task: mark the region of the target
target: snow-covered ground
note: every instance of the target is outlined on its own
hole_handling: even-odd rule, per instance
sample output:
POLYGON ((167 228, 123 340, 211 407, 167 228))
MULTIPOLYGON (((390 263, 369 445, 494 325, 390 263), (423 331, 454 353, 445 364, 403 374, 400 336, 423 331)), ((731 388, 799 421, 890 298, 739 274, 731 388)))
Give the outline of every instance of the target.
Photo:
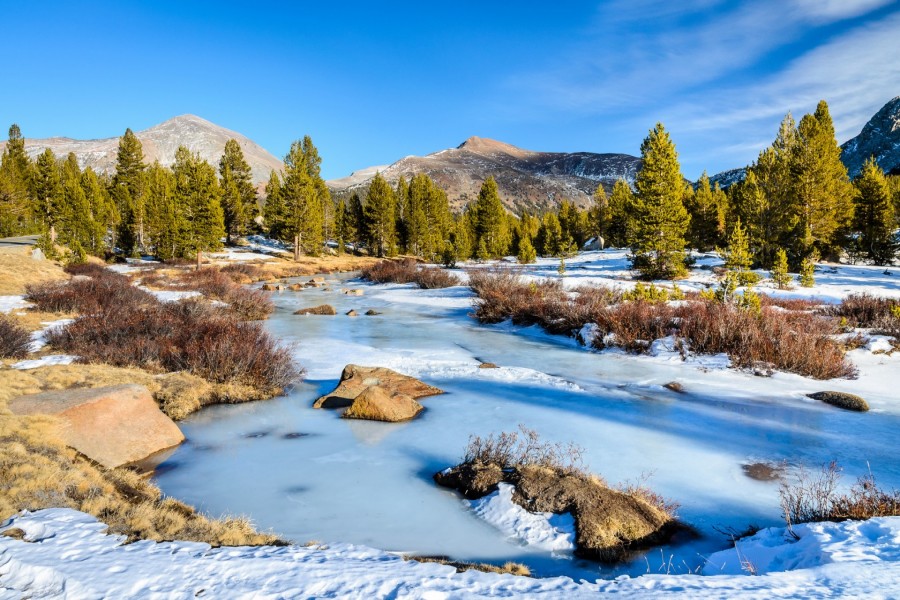
POLYGON ((2 295, 0 298, 0 313, 9 313, 18 310, 24 309, 31 305, 26 301, 22 295, 2 295))
MULTIPOLYGON (((209 407, 181 423, 188 439, 160 469, 156 480, 165 492, 215 514, 247 514, 260 526, 297 541, 322 540, 329 548, 243 549, 210 550, 195 544, 120 544, 89 518, 64 511, 21 516, 14 525, 34 526, 43 542, 31 544, 0 538, 0 586, 28 585, 28 581, 93 596, 191 596, 202 586, 210 597, 238 596, 250 589, 260 596, 444 598, 514 595, 571 598, 607 592, 639 597, 721 597, 900 596, 900 519, 799 526, 796 544, 783 534, 776 482, 750 479, 743 467, 759 462, 792 469, 838 460, 845 469, 847 484, 871 469, 886 488, 900 487, 895 441, 900 433, 900 401, 894 392, 900 353, 885 354, 890 342, 877 336, 848 355, 860 370, 858 379, 819 381, 781 372, 767 378, 728 368, 727 356, 693 356, 685 362, 670 339, 656 340, 649 355, 635 356, 616 350, 593 352, 571 339, 505 323, 483 327, 469 316, 473 295, 464 287, 422 291, 408 285, 372 285, 329 274, 327 288, 272 294, 277 311, 265 325, 292 347, 308 378, 287 396, 261 403, 209 407), (586 467, 616 484, 650 474, 649 487, 682 504, 679 515, 701 533, 697 540, 678 541, 614 568, 573 558, 560 541, 568 532, 566 521, 519 513, 501 492, 473 504, 431 482, 431 474, 458 462, 469 435, 514 430, 519 423, 539 431, 545 439, 584 446, 586 467), (335 412, 311 409, 312 400, 333 388, 347 363, 386 366, 436 384, 448 393, 422 400, 427 411, 411 423, 391 424, 339 419, 335 412), (526 563, 542 580, 474 573, 455 575, 450 567, 403 562, 395 554, 447 555, 460 560, 526 563), (870 413, 851 413, 808 399, 805 394, 828 389, 857 393, 869 400, 870 413), (768 528, 733 549, 717 529, 744 530, 750 523, 768 528), (297 318, 294 310, 323 303, 335 305, 339 316, 297 318), (350 309, 382 311, 380 316, 343 317, 350 309), (685 389, 681 394, 662 387, 673 380, 685 389), (363 297, 341 294, 347 288, 364 289, 363 297), (498 364, 498 369, 479 369, 482 361, 498 364)), ((762 284, 759 291, 836 301, 855 291, 900 298, 900 273, 885 276, 883 268, 841 265, 818 270, 816 287, 782 292, 762 284)), ((567 261, 566 287, 587 283, 632 286, 624 251, 587 252, 567 261)), ((680 288, 696 289, 715 284, 711 268, 719 259, 707 255, 680 288)), ((558 277, 558 261, 545 260, 521 269, 526 277, 558 277)))
POLYGON ((649 574, 634 578, 624 576, 611 581, 577 582, 565 577, 538 579, 468 571, 457 575, 454 568, 432 563, 419 563, 363 546, 336 544, 271 548, 211 548, 205 544, 184 542, 123 544, 121 537, 104 534, 105 526, 86 514, 66 509, 50 509, 16 517, 2 529, 19 528, 26 534, 22 541, 0 536, 0 598, 314 598, 339 598, 447 600, 477 598, 593 598, 606 593, 632 598, 808 598, 813 597, 892 598, 900 591, 900 565, 897 548, 900 537, 900 518, 877 519, 861 524, 852 522, 797 527, 800 540, 792 543, 783 529, 768 530, 741 542, 737 550, 727 550, 712 556, 706 569, 727 574, 649 574), (750 568, 758 569, 758 577, 746 574, 750 568))

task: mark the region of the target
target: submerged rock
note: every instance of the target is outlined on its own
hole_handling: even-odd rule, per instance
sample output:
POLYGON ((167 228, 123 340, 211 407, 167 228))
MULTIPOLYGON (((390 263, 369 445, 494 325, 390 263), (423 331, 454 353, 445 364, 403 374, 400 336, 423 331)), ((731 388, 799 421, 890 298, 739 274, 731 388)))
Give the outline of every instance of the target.
POLYGON ((398 422, 412 419, 422 411, 424 407, 408 395, 401 393, 390 394, 383 388, 377 385, 372 385, 363 390, 353 401, 349 408, 342 414, 342 418, 362 419, 393 422, 398 422))
POLYGON ((480 369, 495 369, 500 368, 495 363, 489 362, 482 362, 478 365, 480 369))
POLYGON ((332 305, 324 304, 318 306, 303 308, 294 312, 295 315, 330 315, 332 316, 337 314, 335 309, 332 305))
POLYGON ((374 316, 381 315, 382 313, 373 309, 368 309, 364 314, 368 316, 374 316))
POLYGON ((809 397, 843 409, 860 412, 864 412, 869 410, 868 402, 861 397, 850 393, 834 391, 823 391, 806 395, 809 397))
POLYGON ((345 312, 346 316, 354 317, 358 316, 358 312, 354 309, 350 309, 346 314, 345 312))
POLYGON ((470 499, 478 499, 496 491, 501 481, 516 486, 512 501, 531 512, 571 513, 575 520, 575 555, 605 562, 615 562, 625 559, 633 552, 666 543, 682 527, 670 512, 648 494, 618 490, 608 487, 601 479, 582 472, 528 465, 503 469, 499 465, 475 462, 462 464, 435 474, 433 479, 440 485, 455 489, 470 499))
POLYGON ((685 393, 685 389, 682 383, 676 381, 672 381, 663 385, 663 387, 677 393, 685 393))
POLYGON ((364 295, 364 290, 360 289, 346 289, 342 291, 345 295, 354 296, 360 296, 364 295))
POLYGON ((429 385, 415 378, 381 367, 367 367, 350 364, 344 368, 339 384, 332 392, 317 399, 313 405, 314 408, 341 408, 350 406, 356 398, 367 388, 371 386, 379 386, 392 395, 401 394, 408 396, 414 400, 419 398, 444 393, 440 389, 429 385))
POLYGON ((112 468, 139 461, 182 442, 185 438, 177 425, 161 411, 146 387, 131 384, 96 388, 76 389, 53 391, 19 397, 9 402, 9 411, 19 415, 46 414, 58 416, 66 424, 61 429, 61 435, 66 444, 107 468, 112 468))

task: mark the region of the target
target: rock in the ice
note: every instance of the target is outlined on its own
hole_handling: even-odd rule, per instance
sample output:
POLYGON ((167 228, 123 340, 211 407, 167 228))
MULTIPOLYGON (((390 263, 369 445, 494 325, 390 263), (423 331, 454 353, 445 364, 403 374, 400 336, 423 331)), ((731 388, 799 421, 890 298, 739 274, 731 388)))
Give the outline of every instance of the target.
POLYGON ((408 395, 401 393, 390 393, 378 385, 372 385, 363 390, 353 401, 349 408, 342 414, 343 418, 361 419, 392 422, 398 422, 412 419, 422 411, 424 407, 408 395))
POLYGON ((328 304, 324 304, 318 306, 303 308, 294 312, 295 315, 337 315, 336 311, 334 307, 328 304))
POLYGON ((370 386, 379 386, 392 395, 397 394, 403 394, 415 400, 419 398, 444 393, 440 389, 429 385, 415 378, 381 367, 367 367, 350 364, 344 368, 339 384, 332 392, 321 397, 314 402, 314 408, 340 408, 350 406, 357 396, 370 386))
POLYGON ((864 412, 869 410, 868 402, 861 397, 850 393, 834 391, 823 391, 814 393, 808 394, 809 397, 843 409, 860 412, 864 412))
POLYGON ((161 411, 146 387, 131 384, 94 388, 51 391, 15 398, 9 402, 9 410, 18 415, 49 414, 61 418, 64 424, 61 435, 66 444, 106 467, 112 468, 142 460, 153 454, 180 444, 185 439, 177 425, 161 411))

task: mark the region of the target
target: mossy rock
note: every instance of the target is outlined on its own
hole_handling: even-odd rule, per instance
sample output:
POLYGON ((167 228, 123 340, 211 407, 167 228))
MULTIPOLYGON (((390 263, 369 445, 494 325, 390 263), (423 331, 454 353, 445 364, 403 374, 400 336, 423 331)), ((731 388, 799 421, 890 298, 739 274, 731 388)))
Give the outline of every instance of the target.
POLYGON ((812 399, 821 401, 836 407, 857 412, 865 412, 869 410, 869 406, 865 399, 857 395, 844 392, 832 391, 823 391, 809 394, 807 396, 812 399))
POLYGON ((300 309, 294 312, 295 315, 323 315, 332 316, 337 314, 335 309, 333 306, 326 304, 300 309))

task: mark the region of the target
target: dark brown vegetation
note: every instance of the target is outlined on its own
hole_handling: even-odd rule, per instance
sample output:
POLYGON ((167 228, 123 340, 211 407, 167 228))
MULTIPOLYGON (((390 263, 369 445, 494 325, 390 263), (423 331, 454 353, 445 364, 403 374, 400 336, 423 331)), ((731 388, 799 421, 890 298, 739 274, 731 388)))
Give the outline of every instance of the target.
POLYGON ((69 282, 58 281, 27 286, 25 298, 36 305, 38 310, 49 312, 73 312, 92 314, 115 309, 120 306, 137 307, 150 306, 158 302, 151 294, 132 285, 129 278, 99 265, 87 263, 69 266, 66 270, 75 277, 69 282))
POLYGON ((841 469, 835 461, 822 466, 818 473, 813 473, 801 468, 798 472, 794 482, 783 482, 780 489, 780 499, 784 517, 789 526, 795 524, 807 522, 822 521, 863 520, 875 517, 892 516, 900 516, 900 491, 896 490, 887 491, 878 487, 875 476, 871 473, 858 478, 855 484, 846 492, 840 492, 841 469))
POLYGON ((850 295, 839 304, 825 308, 823 313, 845 319, 848 325, 855 327, 872 329, 877 334, 892 336, 900 340, 900 300, 878 297, 864 293, 850 295))
POLYGON ((581 449, 573 445, 544 443, 535 432, 520 426, 519 431, 485 437, 473 436, 466 450, 463 463, 435 474, 434 479, 440 485, 455 489, 470 499, 480 498, 495 491, 502 481, 515 486, 513 501, 531 512, 571 513, 575 519, 577 555, 606 562, 621 561, 632 552, 668 541, 680 527, 674 516, 675 505, 642 485, 637 485, 615 489, 608 486, 599 478, 584 471, 581 464, 581 449))
POLYGON ((403 560, 412 561, 423 563, 435 563, 454 567, 457 573, 461 573, 469 570, 475 570, 483 572, 501 574, 510 574, 520 576, 531 577, 531 571, 526 565, 513 562, 507 562, 502 565, 495 565, 487 563, 476 563, 461 561, 456 561, 444 556, 426 556, 404 555, 403 560))
POLYGON ((538 324, 551 334, 574 335, 584 324, 593 323, 599 328, 592 344, 599 348, 614 345, 632 352, 645 352, 653 340, 672 335, 684 340, 691 351, 702 353, 727 353, 735 365, 748 369, 759 363, 771 364, 779 369, 821 379, 852 376, 856 371, 845 358, 841 347, 831 336, 838 332, 838 322, 809 312, 807 302, 793 303, 801 310, 785 309, 778 303, 764 304, 759 312, 695 296, 678 305, 642 299, 626 301, 619 291, 601 287, 583 287, 573 291, 564 290, 558 281, 526 282, 513 271, 477 271, 470 273, 470 285, 477 295, 474 316, 482 322, 494 323, 509 319, 516 324, 527 325, 538 324))
POLYGON ((433 289, 450 287, 461 284, 459 278, 452 273, 437 267, 420 267, 415 259, 403 259, 401 260, 385 260, 363 269, 361 274, 362 278, 377 283, 414 283, 423 289, 433 289))
POLYGON ((30 341, 30 335, 28 331, 4 315, 0 314, 0 358, 20 358, 25 356, 28 352, 30 341))
POLYGON ((155 274, 143 278, 144 284, 166 289, 199 292, 206 298, 223 302, 242 320, 265 320, 275 309, 268 295, 258 290, 254 290, 240 285, 254 281, 250 274, 260 275, 260 268, 252 265, 229 265, 223 268, 209 267, 201 269, 186 269, 181 271, 171 279, 155 274))
POLYGON ((155 303, 148 306, 119 305, 116 309, 81 316, 71 324, 53 331, 48 337, 49 344, 65 352, 77 355, 85 362, 100 362, 117 366, 137 366, 157 371, 187 371, 215 383, 237 383, 276 393, 291 383, 298 375, 288 349, 278 345, 259 324, 239 321, 230 315, 193 299, 175 303, 155 303))

